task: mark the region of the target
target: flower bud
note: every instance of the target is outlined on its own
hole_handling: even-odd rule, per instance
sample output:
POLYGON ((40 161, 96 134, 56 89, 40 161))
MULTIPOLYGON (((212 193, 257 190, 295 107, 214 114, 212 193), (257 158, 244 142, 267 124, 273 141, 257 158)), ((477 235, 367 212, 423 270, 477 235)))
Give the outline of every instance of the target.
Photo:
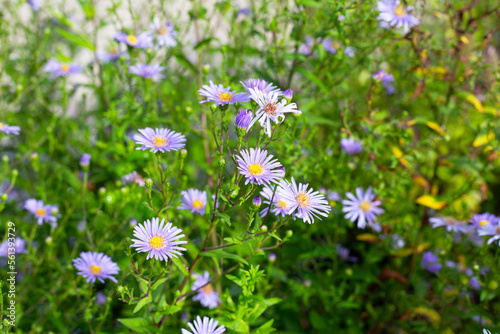
POLYGON ((151 178, 147 178, 146 180, 145 178, 145 186, 149 189, 151 189, 153 185, 153 180, 151 178))
POLYGON ((19 170, 16 169, 12 170, 12 175, 13 177, 17 177, 19 172, 17 171, 19 170))
POLYGON ((350 276, 354 273, 353 272, 351 268, 347 268, 345 271, 346 275, 350 276))
POLYGON ((102 187, 100 187, 98 193, 99 191, 99 195, 104 195, 106 192, 106 188, 102 187))
POLYGON ((182 159, 184 159, 187 155, 187 150, 185 149, 181 149, 180 154, 182 159))
POLYGON ((267 232, 268 231, 268 227, 265 225, 264 224, 261 228, 262 233, 263 232, 267 232))
POLYGON ((81 166, 85 169, 87 169, 90 163, 91 155, 87 153, 86 153, 82 155, 80 162, 80 166, 81 166))
POLYGON ((33 152, 32 154, 31 152, 30 158, 33 160, 38 160, 38 156, 39 157, 37 152, 33 152))
POLYGON ((8 195, 5 193, 1 195, 0 198, 2 201, 2 202, 6 202, 8 198, 8 195))
MULTIPOLYGON (((260 207, 262 203, 262 198, 259 196, 255 196, 252 201, 254 206, 256 207, 260 207)), ((267 230, 267 227, 266 228, 267 230)))
POLYGON ((210 107, 211 111, 214 113, 218 110, 218 106, 214 104, 213 103, 210 107))
POLYGON ((52 237, 50 236, 49 236, 45 238, 45 241, 47 245, 51 245, 53 241, 52 237))
POLYGON ((291 230, 287 230, 286 235, 289 239, 290 238, 293 236, 293 231, 291 230))
POLYGON ((274 262, 276 259, 276 254, 273 252, 268 255, 268 259, 270 262, 274 262))
POLYGON ((226 163, 225 159, 221 158, 220 158, 219 162, 219 166, 222 167, 224 167, 226 163))
POLYGON ((5 163, 8 163, 9 161, 9 157, 7 155, 3 155, 2 157, 2 161, 5 163))
POLYGON ((203 72, 206 74, 208 74, 210 70, 210 65, 209 63, 205 63, 202 68, 203 72))
POLYGON ((125 292, 125 288, 121 285, 120 284, 117 288, 117 292, 120 294, 126 293, 125 292))
POLYGON ((286 100, 290 101, 292 99, 293 95, 293 91, 290 89, 288 89, 284 91, 283 96, 286 100))
POLYGON ((276 169, 279 171, 280 171, 280 177, 284 177, 286 173, 286 171, 285 167, 280 167, 276 169))
POLYGON ((247 110, 242 110, 237 114, 235 123, 236 131, 239 135, 241 133, 245 133, 253 118, 253 114, 251 110, 249 109, 247 110), (245 130, 243 131, 237 131, 239 130, 245 130))

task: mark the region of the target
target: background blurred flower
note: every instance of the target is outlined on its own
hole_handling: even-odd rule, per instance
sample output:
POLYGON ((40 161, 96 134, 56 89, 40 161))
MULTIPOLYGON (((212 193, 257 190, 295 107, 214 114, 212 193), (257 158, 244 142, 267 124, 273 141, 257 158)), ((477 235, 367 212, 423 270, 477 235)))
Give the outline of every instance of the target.
POLYGON ((181 205, 176 208, 182 210, 189 210, 193 213, 197 213, 201 215, 205 214, 206 207, 207 203, 207 196, 206 191, 202 191, 195 189, 189 189, 186 191, 181 191, 182 197, 181 201, 181 205))
POLYGON ((19 135, 20 129, 22 129, 18 126, 11 126, 7 124, 0 122, 0 132, 2 132, 6 134, 12 134, 19 135))
POLYGON ((192 291, 197 291, 196 295, 193 297, 193 301, 199 301, 202 306, 207 307, 211 309, 215 309, 221 301, 218 292, 214 290, 212 284, 207 284, 210 280, 210 276, 208 271, 205 271, 203 275, 199 274, 196 275, 196 279, 192 286, 192 291))
POLYGON ((153 38, 156 37, 157 45, 161 47, 163 46, 168 47, 175 47, 177 44, 176 38, 177 36, 177 32, 174 27, 173 24, 169 23, 164 24, 160 23, 159 19, 155 18, 153 23, 149 27, 150 33, 153 38))
POLYGON ((76 64, 68 64, 60 62, 56 60, 49 60, 45 66, 44 67, 44 71, 51 74, 51 78, 59 77, 63 77, 67 76, 71 74, 77 74, 81 72, 82 70, 81 66, 76 64))
POLYGON ((441 271, 442 267, 438 257, 433 253, 430 251, 424 253, 422 258, 421 265, 422 268, 432 273, 437 273, 441 271))
POLYGON ((119 42, 125 43, 129 46, 136 48, 146 48, 152 45, 153 39, 147 32, 144 32, 136 36, 137 35, 129 35, 123 32, 120 32, 115 34, 114 38, 119 42))
POLYGON ((117 264, 112 261, 110 257, 102 253, 94 252, 81 252, 79 258, 73 260, 74 267, 78 270, 78 274, 86 278, 86 283, 93 283, 97 280, 104 284, 104 279, 109 279, 116 283, 117 282, 116 278, 112 275, 118 274, 120 270, 117 264))
POLYGON ((349 192, 345 194, 348 199, 342 200, 343 208, 342 210, 345 214, 345 218, 349 220, 353 223, 357 222, 358 229, 359 228, 365 229, 367 223, 369 224, 375 222, 378 215, 384 213, 385 211, 378 207, 383 203, 380 201, 375 199, 375 194, 373 194, 371 186, 367 188, 366 192, 364 192, 363 187, 356 187, 356 196, 352 193, 349 192))
POLYGON ((406 34, 409 30, 409 29, 420 24, 420 21, 408 13, 414 8, 411 6, 405 8, 401 3, 400 0, 379 0, 377 4, 377 9, 380 13, 377 20, 386 21, 390 26, 394 26, 397 28, 403 28, 406 34))
POLYGON ((164 69, 165 68, 161 66, 158 64, 153 64, 151 65, 138 63, 134 65, 129 67, 130 72, 135 74, 144 78, 156 80, 166 77, 161 73, 164 69))
POLYGON ((340 141, 340 145, 343 151, 348 154, 353 155, 360 154, 363 150, 363 148, 361 143, 352 138, 342 138, 340 141))

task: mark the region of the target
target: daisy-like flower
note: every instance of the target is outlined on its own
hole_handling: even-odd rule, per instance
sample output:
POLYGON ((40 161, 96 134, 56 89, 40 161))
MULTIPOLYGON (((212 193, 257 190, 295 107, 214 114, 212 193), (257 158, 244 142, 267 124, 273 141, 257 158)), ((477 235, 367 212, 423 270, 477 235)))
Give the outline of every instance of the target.
POLYGON ((440 262, 438 257, 433 253, 430 251, 424 253, 422 258, 421 265, 422 268, 432 273, 438 273, 442 268, 442 266, 440 262))
POLYGON ((159 19, 155 17, 153 24, 149 25, 150 32, 149 32, 152 37, 156 37, 157 45, 160 47, 164 46, 169 47, 175 47, 177 44, 176 38, 177 36, 177 32, 174 27, 171 23, 164 24, 160 23, 159 19))
POLYGON ((207 196, 206 191, 202 191, 195 189, 189 189, 186 191, 180 191, 183 197, 181 201, 181 205, 176 209, 183 210, 189 210, 193 213, 198 213, 202 216, 205 212, 207 203, 207 196))
POLYGON ((405 35, 409 30, 409 29, 420 24, 420 21, 409 13, 413 9, 413 5, 405 8, 401 3, 400 0, 379 0, 377 4, 377 9, 380 13, 377 19, 381 21, 387 22, 387 24, 394 27, 399 28, 403 27, 405 35))
POLYGON ((283 179, 278 188, 279 195, 284 198, 286 202, 290 203, 290 207, 289 214, 296 214, 297 217, 310 224, 314 223, 315 218, 321 219, 319 216, 327 217, 331 209, 325 196, 316 191, 311 188, 308 189, 308 184, 296 183, 292 176, 290 183, 284 180, 283 179))
POLYGON ((308 56, 312 54, 313 54, 313 49, 315 42, 314 38, 310 36, 306 36, 305 38, 305 42, 299 46, 298 52, 302 54, 308 56))
POLYGON ((159 152, 163 153, 170 151, 176 151, 184 147, 186 140, 185 136, 181 134, 166 128, 154 129, 148 127, 144 129, 139 129, 140 134, 134 134, 133 138, 137 144, 142 146, 140 146, 135 149, 140 150, 149 150, 154 153, 159 152))
POLYGON ((351 58, 354 58, 355 54, 355 50, 354 47, 348 46, 344 48, 344 54, 351 58))
POLYGON ((500 225, 485 225, 478 230, 478 234, 481 236, 492 236, 487 242, 487 244, 490 244, 498 240, 500 246, 500 225))
POLYGON ((195 281, 192 286, 192 292, 197 290, 197 294, 193 297, 193 301, 199 301, 202 306, 212 309, 216 308, 221 301, 218 292, 214 290, 213 286, 211 284, 207 284, 210 280, 210 276, 208 272, 209 271, 205 271, 203 275, 198 274, 195 281))
POLYGON ((7 257, 10 255, 8 254, 13 254, 28 253, 26 249, 26 242, 25 240, 20 238, 16 238, 14 242, 7 240, 0 245, 0 257, 7 257))
POLYGON ((345 214, 345 218, 349 220, 353 223, 357 221, 358 228, 364 229, 368 223, 373 228, 377 230, 379 229, 376 223, 376 216, 386 211, 379 207, 383 202, 376 200, 376 195, 372 192, 372 188, 368 187, 365 193, 363 187, 357 187, 355 191, 356 196, 352 193, 349 192, 345 194, 348 199, 342 201, 343 208, 342 210, 345 214))
POLYGON ((337 53, 338 49, 340 48, 341 44, 340 42, 336 41, 329 37, 328 37, 324 39, 322 43, 325 50, 326 51, 331 54, 333 54, 337 53))
MULTIPOLYGON (((265 200, 262 202, 272 208, 270 210, 269 207, 262 209, 260 213, 261 217, 265 217, 269 211, 277 216, 281 216, 284 217, 290 213, 291 207, 291 203, 284 198, 278 190, 274 191, 274 187, 272 188, 268 186, 264 186, 260 194, 265 200), (270 204, 272 199, 272 205, 270 204), (272 196, 274 192, 274 197, 272 196)), ((292 215, 293 219, 295 220, 295 215, 292 215)))
POLYGON ((6 134, 10 134, 19 135, 20 129, 22 129, 18 126, 11 126, 8 124, 1 122, 0 123, 0 132, 2 132, 6 134))
POLYGON ((470 222, 472 223, 474 227, 478 228, 482 228, 482 227, 491 225, 495 226, 499 225, 500 222, 500 218, 492 214, 488 213, 485 213, 481 214, 474 214, 470 222))
POLYGON ((264 150, 251 148, 249 151, 244 149, 240 151, 241 157, 239 154, 236 158, 238 165, 238 169, 242 175, 246 177, 245 185, 249 183, 260 185, 264 184, 277 183, 282 176, 282 171, 278 169, 281 165, 276 158, 272 161, 273 155, 268 155, 268 151, 264 150))
POLYGON ((165 219, 159 220, 159 218, 152 218, 152 221, 147 220, 141 225, 136 225, 134 229, 134 236, 138 239, 131 239, 134 243, 130 246, 137 248, 137 252, 149 252, 149 253, 146 259, 154 258, 158 260, 163 260, 168 261, 169 258, 177 257, 177 255, 181 255, 181 251, 187 250, 179 245, 188 243, 185 241, 178 241, 177 239, 184 237, 182 230, 176 227, 173 227, 171 223, 164 224, 165 219))
POLYGON ((430 224, 434 228, 443 226, 444 227, 445 227, 447 232, 457 232, 466 233, 467 231, 470 227, 465 224, 467 223, 460 221, 459 221, 451 217, 434 217, 429 219, 430 224))
POLYGON ((124 185, 132 183, 136 183, 138 185, 142 187, 145 185, 145 181, 143 177, 135 171, 125 175, 121 178, 122 182, 124 185))
POLYGON ((223 334, 226 330, 224 324, 217 328, 218 322, 217 320, 206 317, 203 318, 203 322, 199 315, 193 323, 188 323, 189 329, 190 327, 191 332, 185 329, 181 329, 182 334, 223 334))
POLYGON ((44 67, 44 71, 47 73, 51 73, 51 78, 60 77, 65 77, 71 74, 76 74, 81 72, 82 70, 81 66, 76 64, 69 64, 60 62, 56 60, 49 60, 45 66, 44 67))
POLYGON ((286 99, 282 99, 278 102, 279 94, 272 92, 265 94, 258 90, 250 88, 249 90, 251 99, 257 103, 259 107, 256 112, 254 118, 247 129, 247 133, 254 124, 258 121, 265 130, 266 134, 271 138, 271 121, 277 124, 283 122, 285 118, 285 113, 302 114, 295 103, 288 103, 286 99))
POLYGON ((347 154, 351 155, 355 155, 361 153, 363 150, 362 144, 354 139, 352 138, 342 138, 340 142, 340 145, 343 151, 347 154))
POLYGON ((115 34, 114 38, 119 42, 125 43, 129 46, 136 48, 145 48, 149 47, 152 43, 153 39, 150 35, 149 33, 145 32, 142 33, 136 36, 137 35, 129 35, 123 32, 120 32, 115 34))
POLYGON ((158 64, 154 64, 150 65, 146 64, 138 63, 134 65, 129 67, 130 72, 135 74, 144 78, 156 80, 163 78, 164 78, 164 75, 160 73, 164 70, 164 67, 163 67, 158 64))
POLYGON ((37 220, 37 222, 40 226, 44 222, 53 224, 57 222, 57 217, 52 214, 53 206, 44 204, 43 201, 34 199, 28 199, 25 203, 24 208, 29 211, 34 215, 37 220))
POLYGON ((225 88, 222 84, 217 85, 210 81, 210 85, 204 85, 198 91, 200 95, 206 97, 206 100, 200 102, 200 103, 211 102, 211 101, 216 102, 216 105, 220 105, 233 104, 237 102, 248 102, 250 97, 245 93, 236 93, 236 91, 231 91, 229 87, 225 88))
POLYGON ((390 82, 394 81, 394 76, 382 70, 380 70, 380 71, 374 74, 373 77, 376 80, 382 82, 390 82))
POLYGON ((260 91, 265 94, 269 94, 269 93, 273 92, 279 95, 283 95, 280 89, 276 86, 264 80, 260 79, 255 79, 251 78, 244 82, 240 82, 248 93, 249 94, 251 94, 250 89, 252 89, 260 91))
POLYGON ((127 54, 126 52, 122 52, 115 48, 114 49, 110 49, 110 50, 106 52, 100 53, 97 55, 97 59, 105 62, 106 63, 116 60, 121 57, 127 54))
POLYGON ((103 253, 93 252, 81 252, 79 258, 73 260, 74 267, 78 270, 78 274, 86 278, 86 282, 89 283, 89 282, 94 283, 98 279, 102 283, 104 283, 104 279, 108 278, 114 282, 117 282, 116 278, 112 275, 118 274, 120 270, 117 264, 112 261, 111 258, 103 253))
POLYGON ((245 130, 247 129, 253 118, 253 114, 251 110, 249 109, 247 110, 242 110, 237 114, 236 118, 235 125, 238 129, 245 130))

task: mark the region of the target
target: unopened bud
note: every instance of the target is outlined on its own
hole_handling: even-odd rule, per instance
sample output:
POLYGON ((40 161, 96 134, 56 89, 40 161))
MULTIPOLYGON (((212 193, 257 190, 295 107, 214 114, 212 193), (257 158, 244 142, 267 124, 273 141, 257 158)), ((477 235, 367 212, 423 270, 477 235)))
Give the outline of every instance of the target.
MULTIPOLYGON (((255 207, 260 207, 262 203, 262 198, 260 196, 256 196, 254 197, 252 202, 255 207)), ((266 229, 267 231, 267 226, 266 229)))
POLYGON ((117 288, 117 292, 120 294, 126 293, 125 292, 125 288, 121 285, 120 284, 117 288))
POLYGON ((291 230, 287 230, 286 235, 289 239, 290 238, 293 236, 293 231, 291 230))
POLYGON ((220 158, 219 162, 219 166, 222 167, 224 167, 226 163, 225 159, 221 158, 220 158))
POLYGON ((81 166, 85 169, 87 169, 90 163, 91 155, 87 153, 84 153, 81 158, 80 162, 80 166, 81 166))
POLYGON ((261 231, 263 232, 267 232, 268 231, 268 227, 266 225, 262 225, 264 226, 261 226, 261 231))
POLYGON ((284 91, 283 96, 286 100, 290 101, 292 99, 293 95, 293 91, 290 89, 288 89, 284 91))
POLYGON ((153 185, 153 180, 151 178, 147 178, 146 180, 145 178, 145 186, 149 189, 151 189, 153 185))
POLYGON ((180 154, 182 156, 180 157, 184 159, 187 155, 187 150, 185 149, 181 149, 180 154))

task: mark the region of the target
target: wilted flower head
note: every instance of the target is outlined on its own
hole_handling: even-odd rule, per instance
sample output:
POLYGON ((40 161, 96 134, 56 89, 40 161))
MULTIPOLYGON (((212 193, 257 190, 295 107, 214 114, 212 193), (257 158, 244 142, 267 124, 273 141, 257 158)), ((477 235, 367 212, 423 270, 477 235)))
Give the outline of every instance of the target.
POLYGON ((211 101, 216 102, 216 105, 220 105, 233 104, 237 102, 248 102, 249 100, 247 93, 236 93, 236 91, 231 91, 229 87, 225 88, 222 84, 217 85, 210 81, 210 85, 204 85, 198 91, 200 95, 206 97, 206 100, 199 102, 202 103, 209 102, 211 101))
POLYGON ((82 277, 87 278, 86 282, 89 283, 89 282, 94 283, 97 278, 101 283, 104 283, 104 279, 108 278, 114 282, 117 282, 116 278, 112 276, 118 273, 120 269, 117 264, 112 261, 110 257, 102 253, 94 252, 81 252, 79 258, 73 260, 74 267, 78 270, 78 274, 84 276, 82 277))
POLYGON ((391 26, 395 26, 397 28, 403 27, 406 34, 409 30, 409 29, 420 24, 420 21, 408 13, 414 8, 411 6, 405 8, 401 3, 400 0, 379 0, 377 4, 377 9, 380 13, 378 17, 378 20, 386 22, 391 26))
POLYGON ((340 142, 341 147, 344 152, 350 155, 355 155, 361 153, 363 150, 361 143, 352 138, 342 138, 340 142))
POLYGON ((382 82, 390 82, 394 81, 394 76, 382 70, 380 70, 380 71, 374 74, 373 77, 376 80, 382 82))
POLYGON ((482 214, 476 214, 472 216, 471 223, 472 223, 474 227, 481 228, 485 226, 491 225, 495 226, 500 224, 500 218, 492 214, 488 213, 484 213, 482 214))
POLYGON ((240 129, 245 130, 246 130, 252 120, 253 116, 253 112, 249 109, 247 110, 242 110, 237 114, 236 119, 235 126, 240 129))
POLYGON ((262 79, 255 79, 251 78, 246 81, 241 83, 245 89, 248 93, 249 94, 251 94, 250 89, 256 90, 261 92, 264 94, 268 94, 272 92, 276 93, 278 95, 282 95, 282 93, 280 89, 272 83, 270 83, 262 79))
POLYGON ((240 151, 240 155, 236 156, 239 172, 247 178, 245 184, 250 183, 260 185, 264 184, 277 183, 282 173, 277 168, 281 167, 281 163, 279 163, 277 159, 272 160, 273 155, 268 155, 268 152, 265 150, 250 148, 249 152, 244 149, 240 151))
POLYGON ((84 167, 88 167, 90 163, 91 155, 87 153, 84 153, 81 158, 80 162, 80 166, 84 167))
POLYGON ((163 67, 158 64, 154 64, 150 65, 146 64, 138 63, 134 65, 129 67, 130 72, 135 74, 144 78, 156 80, 163 78, 164 78, 164 75, 160 73, 164 70, 164 67, 163 67))
POLYGON ((260 91, 249 88, 251 99, 257 103, 259 107, 256 112, 254 118, 248 127, 247 131, 258 121, 270 138, 272 134, 271 127, 271 121, 277 124, 283 122, 285 118, 285 113, 302 114, 295 103, 288 103, 285 98, 278 101, 279 97, 279 94, 272 92, 268 94, 265 94, 260 91))
POLYGON ((438 257, 433 253, 430 251, 424 253, 422 258, 421 265, 422 268, 432 273, 438 273, 442 268, 442 266, 440 262, 438 257))
POLYGON ((319 216, 327 217, 331 209, 324 195, 321 194, 317 191, 315 191, 306 184, 296 183, 293 177, 292 177, 290 182, 282 180, 278 188, 279 195, 283 197, 285 202, 290 204, 290 209, 288 214, 295 214, 297 217, 310 224, 314 223, 315 218, 322 220, 319 216))
POLYGON ((197 290, 197 294, 193 297, 193 301, 199 301, 202 306, 212 309, 216 308, 221 301, 218 292, 214 290, 212 284, 208 283, 210 280, 210 276, 208 272, 209 271, 205 271, 203 275, 196 275, 196 279, 192 286, 192 292, 197 290))
POLYGON ((15 241, 12 243, 11 241, 7 240, 3 242, 0 246, 0 257, 8 257, 9 254, 13 254, 28 253, 26 249, 26 244, 27 244, 25 240, 21 238, 15 238, 15 241))
POLYGON ((45 66, 44 67, 44 71, 47 73, 51 73, 51 78, 59 77, 63 77, 67 76, 71 74, 76 74, 81 72, 82 70, 81 66, 76 64, 68 64, 60 62, 56 60, 49 60, 45 66))
POLYGON ((2 132, 6 134, 12 134, 19 135, 20 129, 20 127, 18 126, 11 126, 5 123, 0 122, 0 132, 2 132))
POLYGON ((137 252, 149 252, 146 259, 154 258, 157 260, 161 260, 168 261, 169 258, 177 257, 177 255, 181 255, 180 251, 184 251, 187 249, 177 246, 188 242, 176 240, 183 237, 182 230, 176 227, 173 227, 171 223, 164 224, 165 219, 159 220, 159 218, 152 218, 152 221, 147 220, 141 225, 136 225, 134 229, 134 237, 138 239, 132 239, 133 243, 130 247, 137 248, 137 252))
POLYGON ((322 44, 323 44, 324 49, 331 54, 333 54, 337 53, 338 49, 340 48, 341 44, 340 42, 336 41, 329 37, 328 37, 324 39, 322 44))
POLYGON ((206 191, 202 191, 195 189, 189 189, 186 191, 180 191, 183 197, 181 200, 181 205, 176 209, 183 210, 189 210, 193 213, 198 213, 202 216, 205 212, 207 203, 207 196, 206 191))
POLYGON ((140 150, 149 150, 154 153, 159 152, 163 153, 170 151, 176 151, 184 147, 186 140, 185 136, 181 134, 171 130, 164 128, 157 129, 147 128, 143 129, 139 129, 140 134, 134 134, 133 138, 137 144, 142 146, 140 146, 135 149, 140 150))
POLYGON ((52 205, 46 205, 40 200, 32 199, 28 199, 25 203, 24 208, 29 211, 34 215, 37 220, 37 222, 40 226, 44 222, 48 223, 52 223, 52 224, 57 222, 57 217, 52 214, 52 205))
POLYGON ((447 232, 451 232, 451 231, 464 233, 469 229, 469 225, 468 227, 465 222, 459 221, 451 217, 434 217, 429 219, 429 222, 433 228, 444 226, 445 227, 447 232))
POLYGON ((357 187, 355 192, 356 196, 352 193, 349 192, 345 194, 348 199, 342 201, 343 208, 342 210, 345 214, 345 218, 349 220, 353 223, 357 221, 358 228, 365 229, 367 222, 373 229, 380 229, 374 223, 376 222, 377 216, 385 211, 379 207, 382 203, 380 200, 375 200, 376 196, 372 191, 371 185, 364 193, 363 187, 357 187))
POLYGON ((176 38, 177 36, 177 32, 174 27, 173 24, 169 23, 164 24, 160 23, 159 19, 155 17, 153 24, 149 25, 150 32, 149 32, 152 37, 156 37, 157 44, 158 46, 175 47, 177 44, 176 38))
POLYGON ((135 171, 125 175, 121 178, 123 184, 126 185, 126 184, 135 183, 141 187, 145 185, 145 181, 143 177, 135 171))
POLYGON ((203 322, 199 315, 193 323, 187 323, 192 332, 185 329, 181 329, 182 334, 222 334, 226 332, 224 324, 217 328, 218 322, 217 320, 206 317, 203 318, 203 322))
POLYGON ((152 43, 153 39, 147 32, 144 32, 136 36, 137 35, 129 35, 123 32, 120 32, 115 34, 114 38, 119 42, 121 42, 135 48, 145 48, 149 47, 152 43))

